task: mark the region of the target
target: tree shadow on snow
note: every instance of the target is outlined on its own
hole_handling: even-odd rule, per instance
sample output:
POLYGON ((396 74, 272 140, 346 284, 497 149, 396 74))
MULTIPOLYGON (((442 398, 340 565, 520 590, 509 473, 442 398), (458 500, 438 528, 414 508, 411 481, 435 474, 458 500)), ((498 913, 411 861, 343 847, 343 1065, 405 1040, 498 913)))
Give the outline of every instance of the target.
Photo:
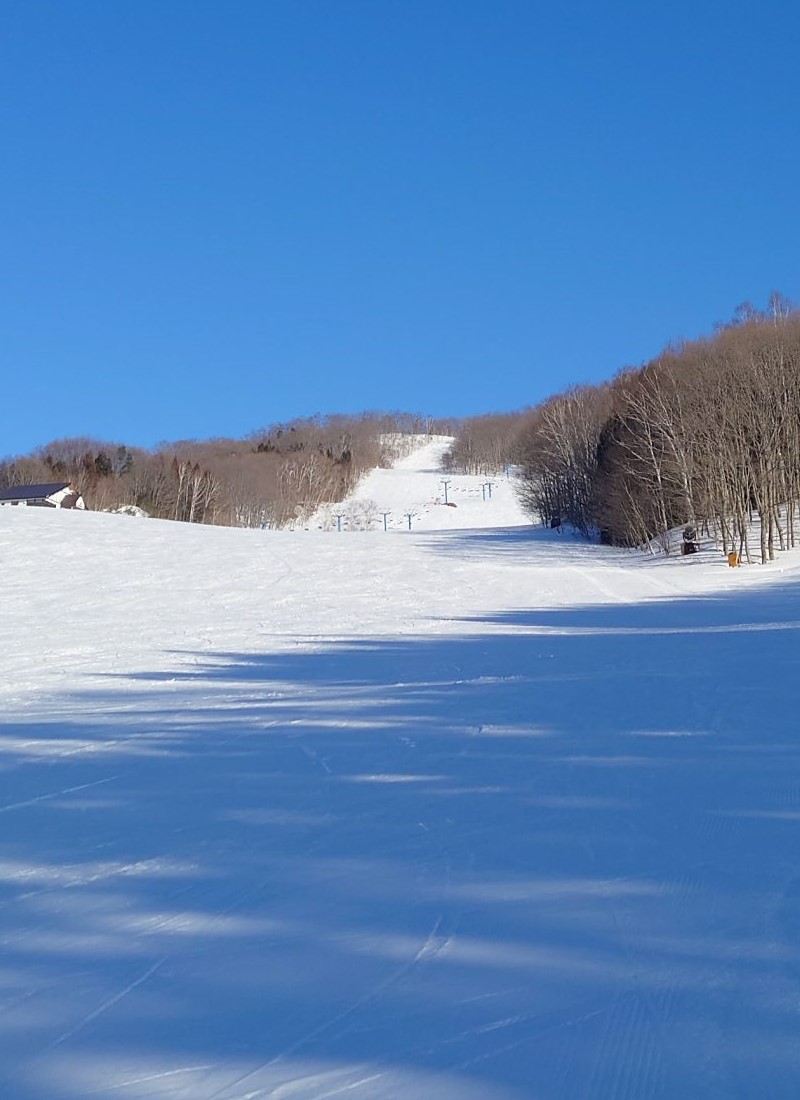
POLYGON ((0 876, 0 924, 5 950, 0 976, 0 1011, 6 1026, 0 1083, 19 1100, 100 1095, 231 1100, 247 1096, 483 1098, 796 1096, 799 1088, 800 880, 796 857, 800 809, 797 732, 800 588, 780 584, 756 592, 680 601, 519 612, 476 620, 467 636, 341 642, 270 653, 176 654, 174 674, 141 674, 65 701, 64 719, 7 725, 0 736, 0 820, 6 826, 0 876))

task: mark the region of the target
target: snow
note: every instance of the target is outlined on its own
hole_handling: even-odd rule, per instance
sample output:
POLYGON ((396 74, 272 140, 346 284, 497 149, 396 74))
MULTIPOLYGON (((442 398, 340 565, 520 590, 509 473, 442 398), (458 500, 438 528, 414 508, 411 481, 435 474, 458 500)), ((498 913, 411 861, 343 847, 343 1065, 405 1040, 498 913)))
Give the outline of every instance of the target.
POLYGON ((789 552, 770 565, 728 570, 721 553, 666 559, 595 546, 526 525, 505 478, 484 501, 479 478, 451 477, 456 510, 439 505, 441 439, 362 484, 356 496, 420 518, 408 528, 279 532, 218 529, 102 514, 0 509, 0 630, 5 674, 0 684, 0 939, 0 1095, 16 1100, 83 1098, 199 1100, 366 1100, 646 1100, 654 1098, 796 1097, 800 1091, 800 873, 797 862, 800 792, 797 737, 800 554, 789 552))
POLYGON ((340 506, 323 507, 310 521, 307 527, 340 528, 335 516, 342 516, 341 531, 384 530, 383 517, 385 513, 387 530, 437 530, 492 526, 499 527, 529 525, 529 519, 520 506, 513 491, 513 482, 506 476, 479 476, 444 473, 441 468, 442 457, 452 444, 452 437, 433 437, 425 441, 410 454, 400 459, 389 469, 376 469, 364 478, 347 502, 340 506))

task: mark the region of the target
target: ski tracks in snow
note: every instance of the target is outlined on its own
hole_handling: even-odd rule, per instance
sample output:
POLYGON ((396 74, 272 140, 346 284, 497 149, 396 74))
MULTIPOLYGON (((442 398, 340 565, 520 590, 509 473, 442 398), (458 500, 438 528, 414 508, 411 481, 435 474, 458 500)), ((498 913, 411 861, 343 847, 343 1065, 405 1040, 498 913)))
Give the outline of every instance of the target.
MULTIPOLYGON (((292 1058, 302 1052, 312 1050, 316 1041, 325 1038, 326 1043, 347 1033, 349 1023, 362 1012, 373 1006, 410 976, 418 967, 431 963, 451 943, 455 930, 455 920, 441 912, 436 917, 412 958, 392 969, 388 974, 341 1010, 332 1014, 272 1056, 233 1080, 203 1096, 203 1100, 254 1100, 260 1098, 279 1100, 302 1095, 303 1100, 321 1100, 373 1084, 386 1075, 386 1071, 370 1072, 363 1076, 352 1066, 318 1075, 303 1074, 276 1085, 258 1085, 258 1077, 285 1064, 289 1066, 292 1058), (331 1088, 332 1081, 344 1077, 346 1081, 331 1088), (249 1084, 248 1092, 236 1091, 249 1084), (356 1080, 350 1079, 355 1072, 356 1080)), ((224 1068, 219 1065, 214 1067, 215 1076, 224 1068)))

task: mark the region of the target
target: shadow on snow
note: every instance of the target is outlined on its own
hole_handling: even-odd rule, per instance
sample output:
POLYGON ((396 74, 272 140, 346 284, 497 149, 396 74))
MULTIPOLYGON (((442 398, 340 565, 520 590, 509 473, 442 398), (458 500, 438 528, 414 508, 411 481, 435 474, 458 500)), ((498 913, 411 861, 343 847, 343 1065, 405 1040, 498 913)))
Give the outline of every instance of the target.
POLYGON ((244 1096, 463 1097, 793 1097, 800 1088, 800 943, 798 684, 800 589, 778 585, 737 596, 513 613, 476 622, 470 636, 342 642, 278 653, 177 654, 169 678, 147 673, 65 701, 65 719, 5 725, 0 739, 0 819, 5 827, 0 879, 3 1094, 20 1098, 101 1095, 229 1100, 244 1096))

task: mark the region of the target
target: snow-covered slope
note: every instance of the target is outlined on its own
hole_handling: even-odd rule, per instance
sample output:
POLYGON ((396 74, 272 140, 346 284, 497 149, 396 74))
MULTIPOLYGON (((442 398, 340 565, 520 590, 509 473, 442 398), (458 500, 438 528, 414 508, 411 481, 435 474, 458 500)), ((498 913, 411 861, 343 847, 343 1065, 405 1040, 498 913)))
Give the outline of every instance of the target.
POLYGON ((364 478, 350 498, 341 505, 323 508, 308 524, 309 528, 335 528, 339 531, 429 530, 462 529, 476 527, 529 525, 530 521, 516 499, 512 479, 504 475, 496 477, 442 473, 441 458, 453 443, 452 437, 433 437, 389 469, 376 469, 364 478))
POLYGON ((589 545, 525 526, 503 478, 485 502, 467 479, 452 478, 454 510, 441 505, 435 445, 391 471, 378 471, 358 490, 384 507, 419 513, 410 530, 259 532, 204 528, 96 514, 1 508, 0 857, 0 1096, 21 1100, 95 1097, 186 1100, 323 1100, 535 1100, 764 1097, 791 1100, 800 1093, 800 876, 796 857, 800 802, 798 735, 799 556, 787 553, 770 567, 728 570, 720 554, 661 560, 589 545))

